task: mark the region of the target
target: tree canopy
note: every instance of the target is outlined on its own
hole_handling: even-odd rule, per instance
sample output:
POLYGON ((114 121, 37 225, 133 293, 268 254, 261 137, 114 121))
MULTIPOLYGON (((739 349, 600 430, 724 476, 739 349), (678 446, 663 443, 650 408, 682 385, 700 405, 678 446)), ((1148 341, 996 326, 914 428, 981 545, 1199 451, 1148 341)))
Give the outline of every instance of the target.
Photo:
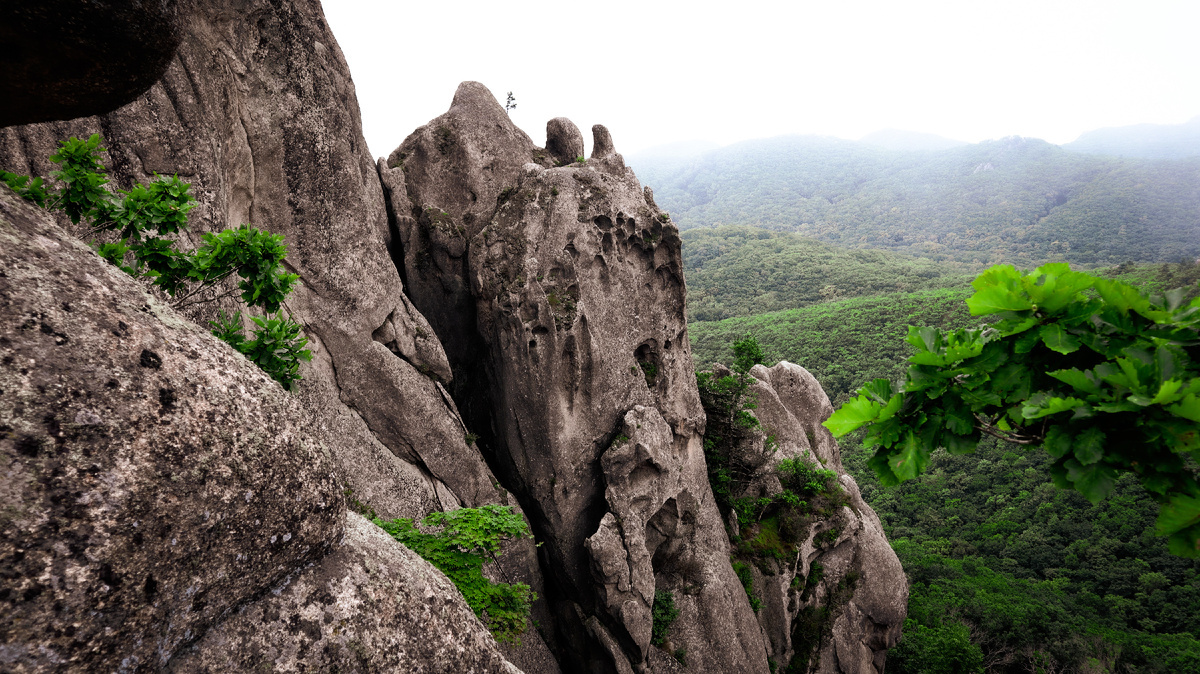
POLYGON ((907 340, 916 350, 902 384, 878 378, 862 388, 824 423, 838 437, 867 425, 864 445, 878 448, 868 462, 883 484, 896 484, 917 476, 928 466, 932 450, 942 447, 954 455, 973 451, 983 435, 1044 448, 1054 460, 1049 469, 1056 486, 1078 491, 1095 504, 1112 490, 1121 472, 1133 473, 1161 505, 1157 526, 1175 554, 1200 558, 1200 481, 1196 478, 1200 456, 1200 351, 1200 298, 1185 303, 1182 289, 1155 296, 1118 281, 1072 271, 1064 264, 1046 264, 1025 275, 1008 265, 991 268, 974 281, 975 294, 966 300, 972 315, 998 318, 989 327, 949 330, 911 327, 907 340))

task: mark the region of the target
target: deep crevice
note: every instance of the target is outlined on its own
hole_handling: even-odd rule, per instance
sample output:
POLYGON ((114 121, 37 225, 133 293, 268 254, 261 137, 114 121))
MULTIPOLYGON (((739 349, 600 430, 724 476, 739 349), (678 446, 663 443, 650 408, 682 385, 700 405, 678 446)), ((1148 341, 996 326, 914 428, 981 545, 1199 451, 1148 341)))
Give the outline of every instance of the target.
POLYGON ((397 216, 392 201, 390 190, 384 185, 380 167, 376 164, 376 169, 384 199, 385 210, 388 223, 388 237, 386 241, 387 251, 400 278, 405 294, 409 294, 409 285, 404 260, 404 252, 400 236, 397 216))

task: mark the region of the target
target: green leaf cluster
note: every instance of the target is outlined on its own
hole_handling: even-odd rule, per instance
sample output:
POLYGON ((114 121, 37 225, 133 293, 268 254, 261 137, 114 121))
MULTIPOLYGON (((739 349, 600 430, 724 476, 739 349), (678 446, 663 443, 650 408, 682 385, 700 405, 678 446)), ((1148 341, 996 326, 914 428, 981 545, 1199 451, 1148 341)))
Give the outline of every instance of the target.
POLYGON ((420 528, 410 519, 400 518, 389 521, 375 518, 374 523, 444 573, 457 587, 470 607, 499 641, 519 644, 521 634, 525 631, 532 603, 537 597, 527 584, 496 583, 484 577, 482 570, 485 562, 496 562, 503 541, 531 537, 523 517, 507 506, 487 505, 477 508, 463 508, 447 512, 434 512, 421 519, 420 528))
POLYGON ((46 189, 42 178, 38 177, 34 178, 0 170, 0 179, 20 197, 33 202, 43 207, 49 195, 46 189))
POLYGON ((245 224, 237 228, 202 235, 202 244, 193 251, 180 250, 172 238, 187 227, 188 212, 196 205, 188 184, 177 177, 157 177, 148 185, 138 184, 128 191, 110 191, 105 168, 100 160, 102 138, 95 134, 84 140, 73 137, 59 143, 58 151, 49 158, 61 167, 50 174, 60 188, 47 190, 42 180, 0 171, 0 177, 21 196, 44 207, 63 211, 75 223, 86 222, 92 235, 107 233, 116 240, 95 243, 98 255, 132 276, 150 278, 153 285, 172 297, 175 308, 210 299, 200 293, 236 275, 242 302, 265 311, 265 317, 251 317, 257 327, 253 340, 246 340, 240 328, 241 312, 217 319, 215 334, 241 351, 288 390, 299 378, 299 362, 312 359, 305 339, 300 337, 300 326, 280 313, 283 302, 300 277, 283 269, 287 249, 282 237, 245 224))
POLYGON ((228 343, 276 380, 286 389, 290 390, 296 381, 300 380, 299 367, 300 361, 311 361, 311 351, 304 348, 309 340, 300 336, 302 326, 280 313, 263 317, 251 316, 252 322, 257 326, 253 332, 253 339, 247 340, 243 330, 243 319, 240 311, 228 316, 222 310, 215 321, 210 321, 213 334, 228 343))
POLYGON ((941 446, 952 454, 972 452, 984 433, 1020 444, 1041 446, 1056 460, 1049 470, 1057 486, 1078 491, 1094 503, 1109 493, 1121 472, 1133 472, 1162 505, 1157 528, 1177 555, 1200 556, 1200 489, 1196 467, 1200 457, 1200 365, 1197 355, 1200 300, 1184 303, 1182 290, 1154 296, 1123 283, 1070 270, 1066 264, 1048 264, 1024 275, 1010 266, 993 267, 974 280, 975 294, 966 301, 973 315, 998 318, 989 328, 944 330, 912 327, 906 340, 916 349, 902 385, 880 378, 863 387, 824 424, 838 437, 867 425, 864 445, 879 447, 868 462, 886 486, 911 479, 926 469, 932 450, 941 446))

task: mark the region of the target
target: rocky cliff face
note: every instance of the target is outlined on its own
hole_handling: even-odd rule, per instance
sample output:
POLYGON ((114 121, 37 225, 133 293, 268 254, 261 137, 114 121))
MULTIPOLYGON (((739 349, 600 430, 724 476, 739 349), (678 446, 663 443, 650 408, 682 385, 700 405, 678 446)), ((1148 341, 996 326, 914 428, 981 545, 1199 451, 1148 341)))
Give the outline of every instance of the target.
MULTIPOLYGON (((361 123, 348 68, 315 0, 235 2, 231 0, 193 0, 179 3, 184 22, 182 45, 161 80, 134 102, 106 116, 0 129, 0 167, 44 176, 55 167, 46 160, 57 140, 99 132, 105 137, 113 181, 125 188, 159 174, 177 174, 190 183, 200 205, 191 212, 191 236, 248 222, 283 235, 291 250, 287 261, 303 282, 287 303, 311 339, 314 356, 298 394, 306 409, 328 429, 335 444, 331 452, 343 489, 384 517, 419 517, 433 510, 507 501, 477 449, 466 441, 467 432, 445 387, 452 374, 434 332, 405 296, 401 279, 388 253, 388 222, 379 177, 361 134, 361 123)), ((532 542, 523 542, 505 555, 508 576, 542 591, 532 542)), ((551 661, 535 633, 525 643, 529 663, 551 661)), ((193 306, 188 316, 203 323, 221 304, 193 306)))
POLYGON ((243 356, 151 297, 134 281, 54 225, 48 216, 0 187, 0 457, 5 469, 0 486, 0 661, 7 672, 152 671, 248 671, 264 666, 273 671, 512 671, 489 634, 442 574, 355 514, 347 515, 333 455, 342 441, 243 356))
MULTIPOLYGON (((287 303, 310 337, 315 357, 296 396, 284 395, 237 357, 151 299, 121 300, 136 289, 109 267, 100 291, 83 271, 102 263, 45 222, 24 226, 26 242, 9 264, 39 267, 6 288, 0 347, 36 361, 53 350, 45 383, 24 372, 3 386, 1 447, 13 467, 1 490, 19 514, 4 532, 6 610, 19 619, 0 660, 30 671, 68 670, 76 663, 133 671, 169 665, 189 672, 271 667, 283 671, 507 671, 512 668, 442 576, 342 508, 343 493, 386 517, 418 517, 434 510, 501 502, 523 508, 542 546, 514 544, 496 573, 530 584, 543 598, 533 610, 542 627, 503 653, 525 671, 681 671, 667 651, 685 653, 688 671, 766 672, 768 659, 794 653, 794 625, 805 607, 842 606, 819 647, 821 671, 873 671, 898 628, 895 592, 855 590, 849 601, 834 580, 798 605, 781 584, 775 613, 755 615, 729 561, 729 540, 708 484, 701 440, 704 426, 687 340, 678 231, 617 154, 605 128, 593 127, 593 156, 583 160, 583 136, 568 119, 550 120, 544 149, 516 127, 482 84, 464 83, 447 113, 417 131, 378 166, 367 156, 349 72, 315 0, 180 1, 182 44, 162 79, 132 104, 100 117, 0 129, 0 167, 46 176, 55 140, 98 132, 106 137, 114 181, 125 188, 159 174, 178 174, 193 185, 192 235, 249 222, 285 236, 302 286, 287 303), (670 591, 680 612, 665 650, 650 645, 655 591, 670 591), (137 315, 104 334, 115 315, 96 313, 73 334, 58 300, 137 315), (128 433, 93 436, 95 405, 130 410, 112 418, 128 433), (50 341, 89 346, 109 354, 106 364, 68 373, 88 356, 50 341), (207 445, 194 412, 230 435, 207 445), (53 245, 69 247, 78 265, 52 267, 53 245), (154 518, 156 539, 119 528, 154 518), (163 513, 191 524, 186 536, 171 535, 163 513), (98 627, 72 618, 91 611, 110 617, 98 627), (229 418, 208 411, 239 402, 245 408, 229 418), (51 282, 65 285, 44 296, 28 292, 51 282), (76 481, 99 493, 62 491, 76 481), (104 367, 118 387, 96 383, 104 367)), ((888 579, 893 560, 866 505, 852 499, 837 544, 803 552, 805 571, 818 559, 842 575, 877 565, 888 579)), ((779 392, 780 405, 804 430, 816 423, 779 392)), ((830 438, 815 454, 830 467, 840 465, 830 438)), ((222 304, 190 307, 187 317, 202 322, 222 304)))
POLYGON ((695 387, 686 329, 679 232, 615 152, 607 130, 594 126, 594 152, 584 161, 582 135, 568 119, 550 120, 545 150, 532 144, 481 84, 461 84, 449 111, 412 134, 381 166, 413 302, 428 318, 446 347, 456 379, 455 396, 502 481, 521 501, 545 545, 541 559, 556 617, 554 645, 578 669, 629 671, 650 668, 651 611, 656 590, 674 592, 682 614, 673 644, 686 651, 688 666, 715 671, 762 671, 768 666, 752 611, 729 564, 727 540, 708 485, 701 444, 704 418, 695 387))
MULTIPOLYGON (((482 84, 461 84, 448 112, 413 133, 380 167, 393 224, 393 253, 402 260, 410 294, 445 345, 455 377, 454 395, 497 473, 523 504, 546 546, 541 560, 555 606, 558 631, 552 640, 560 653, 580 655, 574 667, 606 661, 619 671, 669 668, 649 644, 654 591, 672 591, 681 610, 669 646, 686 651, 689 670, 762 671, 767 659, 789 664, 800 650, 814 672, 882 672, 886 649, 896 643, 905 612, 908 585, 877 520, 848 475, 839 476, 849 503, 829 519, 814 522, 793 561, 769 575, 753 570, 767 609, 755 616, 729 564, 729 543, 707 481, 700 439, 705 430, 687 342, 678 232, 617 155, 606 128, 595 126, 592 157, 582 162, 584 143, 576 125, 562 118, 549 121, 544 150, 516 128, 482 84), (819 544, 813 539, 836 528, 837 540, 819 544), (797 575, 810 586, 801 593, 791 583, 797 575)), ((784 447, 777 459, 806 454, 824 467, 842 471, 838 447, 821 423, 833 410, 818 383, 802 368, 785 363, 754 371, 759 417, 784 447)))

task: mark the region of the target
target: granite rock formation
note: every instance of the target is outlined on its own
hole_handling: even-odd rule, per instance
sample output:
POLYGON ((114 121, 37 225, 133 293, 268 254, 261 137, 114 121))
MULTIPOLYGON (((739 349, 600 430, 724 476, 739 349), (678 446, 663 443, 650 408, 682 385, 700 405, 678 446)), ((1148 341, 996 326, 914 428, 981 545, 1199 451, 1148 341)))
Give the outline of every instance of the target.
POLYGON ((492 638, 446 579, 420 558, 351 512, 348 528, 342 489, 331 454, 339 441, 296 400, 233 349, 144 292, 143 287, 53 224, 48 215, 0 187, 0 458, 6 468, 0 486, 0 570, 0 662, 8 672, 136 671, 243 671, 264 664, 276 671, 296 671, 297 658, 324 671, 378 671, 383 664, 407 671, 512 672, 492 638))
MULTIPOLYGON (((175 10, 182 42, 158 83, 128 106, 97 117, 0 129, 0 168, 45 176, 56 140, 98 132, 105 136, 114 183, 126 188, 159 174, 180 174, 199 198, 188 237, 248 222, 287 237, 290 266, 303 280, 287 307, 305 327, 315 355, 295 396, 289 396, 197 326, 226 306, 220 299, 174 314, 44 219, 0 196, 0 212, 12 222, 2 257, 0 349, 27 360, 49 352, 71 367, 4 369, 0 390, 0 449, 11 468, 0 489, 10 514, 1 540, 8 621, 0 662, 21 672, 100 669, 210 671, 267 667, 288 671, 513 671, 512 662, 526 671, 667 672, 684 669, 667 651, 686 650, 689 671, 767 672, 768 660, 793 652, 792 626, 802 609, 781 586, 771 621, 755 615, 729 561, 729 541, 707 480, 702 443, 704 425, 687 341, 679 232, 628 169, 604 126, 595 126, 589 160, 579 128, 564 118, 550 120, 545 149, 535 145, 480 83, 463 83, 446 114, 415 131, 387 160, 375 164, 367 154, 348 68, 315 0, 182 0, 155 5, 175 10), (541 596, 523 646, 499 649, 441 575, 344 508, 343 496, 388 518, 494 502, 522 508, 543 546, 516 542, 490 574, 530 584, 541 596), (666 650, 649 645, 655 591, 671 590, 681 611, 666 650), (153 513, 155 538, 127 529, 153 513), (226 433, 207 445, 200 418, 226 433), (93 624, 69 618, 89 611, 108 617, 93 624)), ((887 583, 855 589, 818 647, 821 671, 877 671, 904 615, 887 583)), ((835 545, 801 551, 801 571, 819 560, 842 575, 875 564, 886 580, 894 560, 868 507, 852 498, 835 545)), ((819 386, 755 371, 774 406, 760 410, 764 423, 794 424, 794 445, 815 433, 817 459, 838 468, 837 446, 818 432, 819 386)), ((846 598, 830 583, 812 601, 846 598)))
POLYGON ((518 497, 543 544, 541 562, 555 614, 554 646, 569 668, 580 671, 643 671, 650 666, 651 607, 656 588, 675 590, 682 613, 675 644, 686 649, 689 667, 715 671, 766 671, 765 655, 748 601, 729 565, 727 540, 707 482, 701 445, 704 418, 695 387, 686 329, 679 235, 668 216, 653 206, 601 126, 593 130, 601 157, 558 167, 569 154, 582 153, 582 138, 569 120, 551 120, 544 151, 511 123, 501 106, 481 84, 461 84, 449 111, 413 133, 380 167, 411 297, 444 344, 455 376, 454 396, 504 485, 518 497))
MULTIPOLYGON (((908 584, 898 558, 889 545, 877 515, 863 500, 854 479, 843 471, 839 449, 829 430, 820 424, 834 412, 828 398, 814 377, 802 367, 785 361, 768 368, 757 364, 750 371, 756 404, 755 415, 762 425, 751 440, 761 446, 767 433, 774 434, 779 449, 761 472, 764 478, 770 475, 770 468, 783 459, 801 457, 817 467, 837 471, 839 484, 846 496, 846 504, 831 517, 811 523, 794 559, 785 561, 773 560, 751 567, 755 587, 764 604, 758 615, 769 655, 776 663, 789 663, 798 655, 809 663, 809 671, 824 674, 883 673, 887 650, 897 643, 907 610, 908 584), (795 577, 805 582, 792 583, 795 577)), ((767 478, 751 486, 762 496, 780 491, 777 478, 772 486, 767 478)))
POLYGON ((294 572, 262 599, 240 609, 232 617, 213 629, 172 663, 172 672, 223 674, 229 672, 332 672, 487 673, 520 674, 520 670, 506 661, 454 587, 441 573, 357 514, 348 511, 344 537, 319 562, 294 572))
POLYGON ((175 54, 181 35, 182 16, 177 9, 177 0, 90 2, 71 0, 47 0, 35 3, 8 2, 0 8, 0 126, 68 119, 108 112, 135 99, 159 79, 175 54))

